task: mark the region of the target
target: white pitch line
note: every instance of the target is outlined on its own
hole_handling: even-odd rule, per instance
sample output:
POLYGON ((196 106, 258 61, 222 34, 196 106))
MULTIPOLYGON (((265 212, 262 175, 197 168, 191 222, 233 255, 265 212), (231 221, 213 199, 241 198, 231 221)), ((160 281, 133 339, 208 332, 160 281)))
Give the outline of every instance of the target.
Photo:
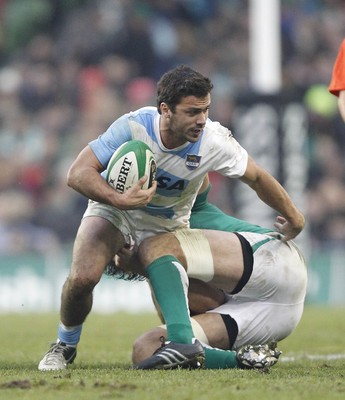
POLYGON ((307 360, 323 360, 328 361, 332 360, 345 359, 345 354, 313 354, 315 355, 307 354, 300 354, 302 355, 290 356, 281 356, 278 361, 287 362, 294 362, 300 360, 306 359, 307 360))

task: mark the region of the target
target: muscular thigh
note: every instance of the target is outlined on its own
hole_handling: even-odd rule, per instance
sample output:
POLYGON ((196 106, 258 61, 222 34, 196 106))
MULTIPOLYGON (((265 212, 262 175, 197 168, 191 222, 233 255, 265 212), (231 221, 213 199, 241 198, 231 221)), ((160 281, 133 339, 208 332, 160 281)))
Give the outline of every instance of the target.
POLYGON ((103 218, 95 216, 91 216, 83 219, 79 228, 74 245, 73 252, 71 272, 71 275, 76 274, 79 276, 90 276, 91 272, 95 276, 101 276, 107 263, 112 259, 117 251, 122 248, 125 242, 123 236, 120 231, 113 226, 110 222, 103 218))
POLYGON ((208 230, 186 229, 175 231, 175 235, 178 240, 184 256, 185 265, 189 277, 195 278, 210 283, 219 288, 229 292, 233 290, 242 276, 244 267, 242 247, 238 238, 234 233, 208 230))

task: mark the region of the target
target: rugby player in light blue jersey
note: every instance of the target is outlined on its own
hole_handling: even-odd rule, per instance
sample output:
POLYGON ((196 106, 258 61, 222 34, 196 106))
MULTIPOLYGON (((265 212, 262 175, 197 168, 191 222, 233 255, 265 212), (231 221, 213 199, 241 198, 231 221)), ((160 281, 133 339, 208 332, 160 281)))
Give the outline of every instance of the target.
MULTIPOLYGON (((211 103, 212 84, 208 78, 186 66, 179 66, 163 75, 157 85, 157 108, 145 107, 125 115, 114 122, 107 130, 83 149, 70 168, 68 175, 68 185, 91 200, 82 220, 74 245, 71 270, 62 290, 58 339, 39 363, 39 370, 56 370, 63 369, 74 360, 83 324, 92 307, 92 294, 103 273, 106 266, 116 253, 132 240, 137 247, 146 239, 161 233, 178 231, 188 227, 192 207, 207 172, 215 171, 229 178, 238 178, 251 187, 264 202, 279 213, 275 226, 283 234, 286 241, 293 238, 304 228, 304 218, 282 186, 267 172, 256 164, 227 128, 208 119, 208 114, 211 103), (150 189, 142 190, 145 177, 123 194, 117 192, 104 180, 104 172, 113 153, 121 144, 132 139, 139 139, 148 144, 154 153, 157 163, 157 180, 150 189)), ((174 349, 180 344, 178 352, 182 361, 173 366, 199 367, 203 362, 204 350, 199 341, 195 340, 191 325, 186 297, 188 277, 184 268, 176 257, 152 252, 150 256, 142 251, 146 272, 166 322, 169 342, 163 350, 174 349)), ((212 259, 212 254, 206 250, 208 260, 212 259)), ((159 368, 170 368, 169 363, 159 368)))

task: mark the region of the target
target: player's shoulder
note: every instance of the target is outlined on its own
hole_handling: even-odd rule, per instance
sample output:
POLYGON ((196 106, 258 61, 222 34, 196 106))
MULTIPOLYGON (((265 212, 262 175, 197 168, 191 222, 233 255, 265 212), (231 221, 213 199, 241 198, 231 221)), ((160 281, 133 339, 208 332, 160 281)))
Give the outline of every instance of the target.
POLYGON ((219 122, 208 119, 205 126, 205 131, 215 137, 219 137, 224 139, 228 139, 229 137, 233 137, 233 135, 231 131, 226 127, 220 124, 219 122))
POLYGON ((131 111, 124 115, 122 121, 132 127, 135 126, 141 126, 147 129, 151 130, 153 127, 158 114, 157 108, 152 106, 146 106, 133 111, 131 111))
POLYGON ((132 119, 146 119, 144 118, 150 119, 154 118, 157 114, 158 112, 156 107, 152 106, 144 106, 146 107, 142 107, 134 111, 130 111, 127 115, 126 113, 127 118, 132 119))
POLYGON ((227 151, 230 145, 231 148, 239 146, 230 130, 216 121, 207 120, 205 127, 205 131, 204 140, 208 145, 215 149, 219 151, 227 151))

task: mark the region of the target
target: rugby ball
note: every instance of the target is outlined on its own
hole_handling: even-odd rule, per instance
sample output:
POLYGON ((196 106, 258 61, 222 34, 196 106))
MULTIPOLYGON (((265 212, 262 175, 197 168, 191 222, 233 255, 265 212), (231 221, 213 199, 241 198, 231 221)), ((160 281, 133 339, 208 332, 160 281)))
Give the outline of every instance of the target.
POLYGON ((139 179, 145 175, 149 177, 142 187, 143 189, 147 189, 151 187, 156 175, 156 162, 153 153, 148 145, 142 141, 138 140, 131 140, 124 143, 115 151, 110 160, 107 167, 106 180, 114 189, 121 193, 123 193, 135 184, 139 179))

